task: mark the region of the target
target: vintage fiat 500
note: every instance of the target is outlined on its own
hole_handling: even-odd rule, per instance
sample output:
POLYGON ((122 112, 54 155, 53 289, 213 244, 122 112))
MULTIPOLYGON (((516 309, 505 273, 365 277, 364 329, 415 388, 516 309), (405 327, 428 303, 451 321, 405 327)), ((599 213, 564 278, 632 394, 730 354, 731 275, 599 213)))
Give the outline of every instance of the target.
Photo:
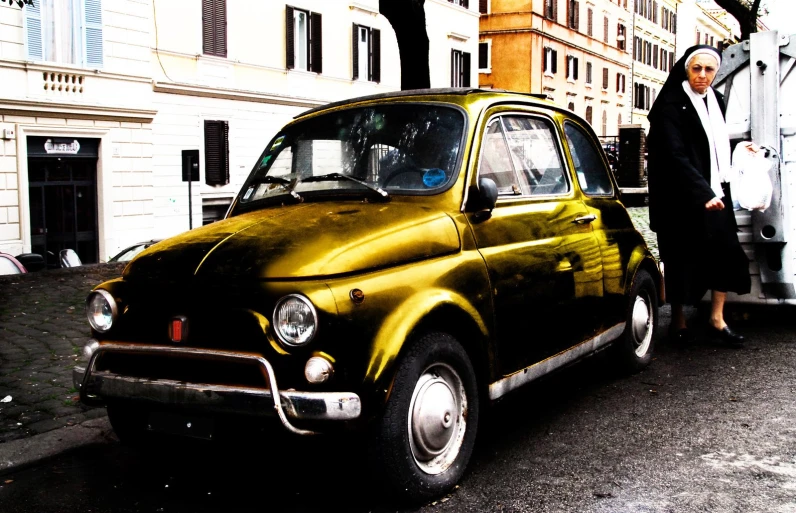
POLYGON ((367 435, 371 460, 394 492, 411 500, 425 500, 450 490, 465 472, 485 406, 514 389, 603 348, 612 348, 616 362, 634 372, 651 362, 661 279, 659 268, 623 206, 604 153, 589 124, 573 114, 535 96, 495 91, 453 89, 412 91, 358 98, 309 110, 288 124, 269 141, 224 219, 154 244, 129 262, 120 278, 100 284, 87 297, 87 315, 93 334, 84 351, 85 365, 75 370, 75 383, 85 404, 105 404, 113 427, 122 440, 140 440, 157 430, 209 438, 220 429, 263 418, 299 435, 357 430, 367 435))

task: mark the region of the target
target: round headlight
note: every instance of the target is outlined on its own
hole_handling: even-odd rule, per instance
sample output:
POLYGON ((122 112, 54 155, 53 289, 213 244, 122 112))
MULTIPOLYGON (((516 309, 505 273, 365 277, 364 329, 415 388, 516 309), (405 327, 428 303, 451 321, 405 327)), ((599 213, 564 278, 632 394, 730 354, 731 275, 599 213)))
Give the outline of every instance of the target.
POLYGON ((280 340, 285 344, 291 346, 302 346, 308 344, 313 338, 317 332, 318 328, 317 314, 313 305, 307 298, 297 295, 288 295, 278 301, 274 310, 273 321, 275 331, 280 340))
POLYGON ((117 310, 116 303, 111 294, 104 290, 96 290, 89 295, 87 299, 87 314, 88 320, 93 329, 99 332, 104 333, 111 329, 113 323, 117 315, 117 310))

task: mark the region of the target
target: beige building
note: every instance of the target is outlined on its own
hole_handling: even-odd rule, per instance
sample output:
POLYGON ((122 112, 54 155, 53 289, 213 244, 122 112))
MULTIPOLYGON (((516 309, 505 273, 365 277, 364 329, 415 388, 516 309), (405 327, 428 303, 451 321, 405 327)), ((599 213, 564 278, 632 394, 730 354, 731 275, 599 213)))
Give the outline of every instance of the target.
POLYGON ((482 13, 480 25, 479 82, 480 86, 544 94, 556 103, 577 113, 589 121, 599 136, 618 135, 618 126, 629 122, 632 97, 630 86, 631 60, 629 36, 633 16, 625 0, 491 0, 481 3, 482 13))
POLYGON ((649 127, 647 115, 666 79, 677 57, 675 44, 678 30, 679 8, 682 0, 635 0, 633 8, 632 44, 633 48, 632 77, 632 111, 630 123, 641 125, 646 131, 649 127))
MULTIPOLYGON (((399 51, 392 27, 378 11, 378 0, 298 0, 285 3, 268 0, 37 0, 34 7, 0 4, 0 160, 0 251, 54 253, 63 248, 74 248, 84 263, 102 261, 133 242, 172 235, 221 217, 269 139, 281 125, 303 110, 334 100, 400 89, 399 51), (190 183, 183 180, 184 151, 187 159, 198 151, 198 181, 190 183)), ((475 85, 477 72, 470 64, 478 43, 478 8, 465 0, 426 0, 425 6, 430 47, 431 86, 442 87, 475 85)))
POLYGON ((729 18, 722 16, 720 10, 716 8, 716 4, 696 1, 697 0, 682 0, 678 13, 677 38, 677 48, 676 57, 679 58, 688 47, 697 44, 707 44, 721 49, 724 42, 733 42, 738 38, 737 24, 731 23, 729 18))

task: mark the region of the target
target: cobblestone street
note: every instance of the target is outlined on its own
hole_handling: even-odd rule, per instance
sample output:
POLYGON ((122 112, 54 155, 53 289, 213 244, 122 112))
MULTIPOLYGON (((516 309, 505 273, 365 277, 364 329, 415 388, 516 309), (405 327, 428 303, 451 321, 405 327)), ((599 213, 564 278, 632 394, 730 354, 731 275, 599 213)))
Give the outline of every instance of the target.
POLYGON ((94 285, 120 275, 124 265, 116 264, 101 264, 0 277, 0 390, 0 400, 6 399, 0 405, 0 443, 79 423, 85 420, 105 415, 105 410, 88 408, 77 401, 77 391, 72 387, 71 372, 90 332, 85 316, 85 298, 94 285))
POLYGON ((646 242, 656 259, 659 258, 656 234, 649 229, 649 212, 647 207, 629 207, 627 209, 636 228, 643 236, 646 242))

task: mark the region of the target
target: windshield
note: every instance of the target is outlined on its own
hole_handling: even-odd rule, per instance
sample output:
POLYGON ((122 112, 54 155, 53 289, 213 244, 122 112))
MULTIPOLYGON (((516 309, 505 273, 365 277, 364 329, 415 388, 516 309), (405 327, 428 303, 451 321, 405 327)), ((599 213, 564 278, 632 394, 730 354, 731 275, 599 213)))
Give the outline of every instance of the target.
POLYGON ((396 194, 432 194, 446 189, 455 178, 464 131, 464 114, 456 108, 405 103, 344 110, 316 117, 293 125, 274 138, 245 183, 240 200, 243 204, 270 198, 283 200, 287 197, 300 201, 317 196, 347 194, 369 194, 381 199, 396 194))

